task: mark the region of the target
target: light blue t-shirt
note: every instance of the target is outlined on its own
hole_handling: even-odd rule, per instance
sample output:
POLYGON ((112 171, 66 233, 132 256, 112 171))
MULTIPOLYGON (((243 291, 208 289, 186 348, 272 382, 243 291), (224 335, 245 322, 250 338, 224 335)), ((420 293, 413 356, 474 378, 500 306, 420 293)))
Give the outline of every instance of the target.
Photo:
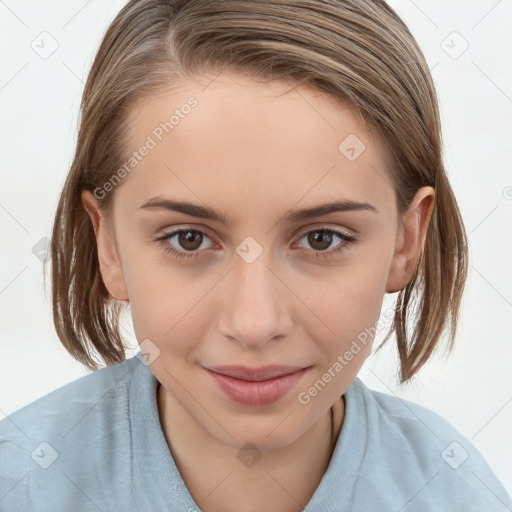
MULTIPOLYGON (((22 408, 0 422, 0 512, 99 512, 197 512, 202 509, 191 497, 178 471, 160 425, 157 402, 158 382, 141 358, 133 357, 121 363, 100 369, 74 381, 22 408)), ((346 409, 344 423, 327 470, 314 494, 305 508, 305 512, 499 512, 512 511, 512 499, 473 445, 438 415, 414 403, 371 390, 357 377, 345 394, 346 409)))

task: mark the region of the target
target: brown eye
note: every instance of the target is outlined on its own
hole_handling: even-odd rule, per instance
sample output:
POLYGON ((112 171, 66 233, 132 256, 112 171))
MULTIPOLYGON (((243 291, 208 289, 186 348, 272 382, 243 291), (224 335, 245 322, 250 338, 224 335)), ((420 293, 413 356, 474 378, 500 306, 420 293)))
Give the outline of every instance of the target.
POLYGON ((196 250, 200 247, 203 240, 203 234, 198 231, 186 230, 177 233, 177 241, 180 247, 188 251, 192 251, 196 250))
MULTIPOLYGON (((337 230, 325 228, 321 228, 304 233, 300 240, 305 239, 309 247, 311 248, 309 252, 313 252, 316 257, 322 257, 327 258, 342 252, 343 250, 347 249, 350 244, 356 241, 356 237, 337 230), (333 249, 330 248, 334 245, 333 249)), ((301 248, 305 246, 299 244, 301 248)))
POLYGON ((307 236, 308 242, 312 248, 316 250, 322 251, 328 249, 332 243, 334 237, 334 233, 326 230, 318 230, 310 232, 307 236))
POLYGON ((201 256, 205 247, 201 248, 205 239, 209 239, 209 237, 204 233, 198 230, 188 229, 183 229, 179 230, 176 230, 157 239, 160 243, 165 251, 179 258, 189 258, 201 256))

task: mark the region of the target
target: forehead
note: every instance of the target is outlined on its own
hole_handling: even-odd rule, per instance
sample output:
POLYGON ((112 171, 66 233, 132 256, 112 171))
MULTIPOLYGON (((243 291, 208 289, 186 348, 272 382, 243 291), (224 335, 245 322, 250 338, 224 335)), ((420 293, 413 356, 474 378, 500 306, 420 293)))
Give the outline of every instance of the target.
POLYGON ((193 80, 183 80, 168 90, 143 100, 134 106, 128 119, 127 158, 134 152, 139 154, 121 188, 132 209, 136 209, 150 197, 168 192, 183 199, 198 199, 220 208, 241 197, 247 200, 270 206, 288 204, 326 199, 337 199, 341 196, 354 200, 381 202, 393 198, 392 180, 389 174, 389 156, 385 146, 376 135, 371 132, 354 106, 314 89, 287 82, 260 82, 243 76, 223 74, 219 76, 203 76, 193 80))

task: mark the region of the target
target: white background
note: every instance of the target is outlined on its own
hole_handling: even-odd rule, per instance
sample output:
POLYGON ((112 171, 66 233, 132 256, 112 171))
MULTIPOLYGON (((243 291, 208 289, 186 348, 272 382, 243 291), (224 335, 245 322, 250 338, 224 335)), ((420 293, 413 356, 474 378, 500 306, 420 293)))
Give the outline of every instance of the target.
MULTIPOLYGON (((512 494, 512 373, 511 369, 512 257, 511 219, 512 215, 511 137, 512 133, 512 0, 415 0, 395 0, 390 3, 404 19, 427 57, 440 97, 446 165, 466 223, 470 241, 471 267, 455 349, 447 360, 437 356, 410 386, 401 388, 396 381, 397 362, 392 344, 366 362, 359 376, 369 387, 418 402, 440 414, 476 445, 505 486, 512 494), (464 48, 465 40, 469 46, 458 58, 452 58, 464 48)), ((3 58, 0 80, 1 153, 0 224, 0 419, 19 408, 87 373, 61 346, 53 327, 49 296, 44 294, 42 264, 31 250, 43 237, 49 237, 59 194, 74 152, 79 104, 84 82, 103 32, 124 3, 120 1, 8 1, 0 2, 0 40, 3 58), (44 60, 31 48, 44 36, 47 48, 51 48, 51 40, 45 31, 59 44, 55 52, 44 60)))

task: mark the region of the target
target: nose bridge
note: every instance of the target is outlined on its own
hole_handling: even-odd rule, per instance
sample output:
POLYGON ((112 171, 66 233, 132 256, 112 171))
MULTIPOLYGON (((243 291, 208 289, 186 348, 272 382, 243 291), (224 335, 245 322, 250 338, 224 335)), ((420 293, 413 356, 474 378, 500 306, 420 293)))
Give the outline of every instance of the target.
POLYGON ((237 339, 246 346, 260 344, 270 341, 275 337, 284 335, 290 327, 291 323, 287 310, 287 302, 283 293, 283 285, 275 274, 271 249, 265 249, 250 236, 237 247, 227 293, 224 299, 222 324, 223 335, 237 339))

